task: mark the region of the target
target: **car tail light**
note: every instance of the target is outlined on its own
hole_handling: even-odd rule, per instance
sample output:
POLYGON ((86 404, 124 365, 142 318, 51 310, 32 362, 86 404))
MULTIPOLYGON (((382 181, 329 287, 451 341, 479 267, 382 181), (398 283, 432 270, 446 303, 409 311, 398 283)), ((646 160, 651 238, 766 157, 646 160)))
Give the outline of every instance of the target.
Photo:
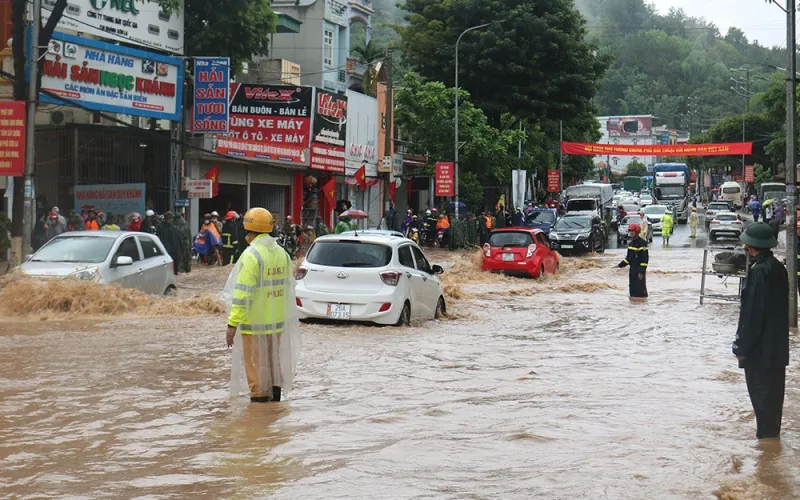
POLYGON ((485 256, 490 257, 491 255, 491 248, 489 244, 487 243, 485 243, 483 247, 483 249, 485 256))
POLYGON ((392 305, 391 303, 386 303, 382 304, 379 310, 379 312, 385 312, 390 310, 392 305))
POLYGON ((742 225, 742 222, 740 221, 733 221, 732 224, 737 225, 742 225))
POLYGON ((301 300, 299 297, 296 297, 296 305, 299 307, 303 307, 301 300))
POLYGON ((529 244, 527 251, 526 258, 529 258, 533 256, 535 251, 536 251, 536 246, 535 244, 531 244, 530 246, 529 244))
POLYGON ((383 282, 388 285, 393 286, 397 286, 401 276, 403 274, 399 272, 381 272, 380 275, 383 282))
POLYGON ((303 267, 298 267, 295 271, 294 276, 296 280, 301 280, 307 275, 308 271, 308 269, 303 267))
POLYGON ((713 220, 712 219, 711 224, 719 224, 721 223, 717 220, 713 220))

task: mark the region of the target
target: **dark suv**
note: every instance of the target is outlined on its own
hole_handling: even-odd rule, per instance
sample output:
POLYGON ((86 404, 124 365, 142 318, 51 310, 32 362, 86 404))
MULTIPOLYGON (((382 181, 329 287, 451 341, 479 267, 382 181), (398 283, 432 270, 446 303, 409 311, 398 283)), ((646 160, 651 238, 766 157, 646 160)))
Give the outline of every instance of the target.
POLYGON ((569 252, 581 253, 586 252, 604 252, 606 246, 603 220, 599 216, 576 215, 561 217, 550 231, 551 248, 562 253, 569 252))

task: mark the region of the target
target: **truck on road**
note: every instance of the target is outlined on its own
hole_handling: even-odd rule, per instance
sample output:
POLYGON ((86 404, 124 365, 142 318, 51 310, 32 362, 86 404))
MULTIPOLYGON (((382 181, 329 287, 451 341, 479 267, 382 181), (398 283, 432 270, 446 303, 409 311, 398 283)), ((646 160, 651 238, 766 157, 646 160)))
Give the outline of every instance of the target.
POLYGON ((663 163, 655 165, 653 170, 654 178, 654 194, 659 203, 670 207, 677 221, 682 224, 687 223, 690 209, 689 196, 689 183, 690 177, 688 165, 681 163, 663 163))

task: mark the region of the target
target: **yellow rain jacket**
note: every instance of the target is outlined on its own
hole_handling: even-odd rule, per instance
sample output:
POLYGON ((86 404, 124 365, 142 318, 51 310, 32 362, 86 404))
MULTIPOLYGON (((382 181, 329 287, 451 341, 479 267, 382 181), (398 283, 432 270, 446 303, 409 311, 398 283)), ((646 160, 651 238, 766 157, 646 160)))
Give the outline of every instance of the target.
POLYGON ((662 236, 669 236, 671 235, 674 223, 671 216, 668 212, 663 215, 662 221, 662 236))

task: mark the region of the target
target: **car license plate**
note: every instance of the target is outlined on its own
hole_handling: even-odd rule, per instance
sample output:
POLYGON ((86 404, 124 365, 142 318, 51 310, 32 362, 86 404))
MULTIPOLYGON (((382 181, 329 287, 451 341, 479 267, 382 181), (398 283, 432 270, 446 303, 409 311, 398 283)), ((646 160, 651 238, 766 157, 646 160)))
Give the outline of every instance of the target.
POLYGON ((341 304, 329 303, 327 310, 327 317, 331 319, 341 319, 346 320, 351 318, 351 304, 341 304))
POLYGON ((569 244, 563 244, 562 243, 561 248, 568 249, 572 249, 573 247, 573 245, 569 244))
POLYGON ((512 253, 503 253, 502 256, 502 261, 509 262, 513 262, 514 260, 514 254, 512 253))

